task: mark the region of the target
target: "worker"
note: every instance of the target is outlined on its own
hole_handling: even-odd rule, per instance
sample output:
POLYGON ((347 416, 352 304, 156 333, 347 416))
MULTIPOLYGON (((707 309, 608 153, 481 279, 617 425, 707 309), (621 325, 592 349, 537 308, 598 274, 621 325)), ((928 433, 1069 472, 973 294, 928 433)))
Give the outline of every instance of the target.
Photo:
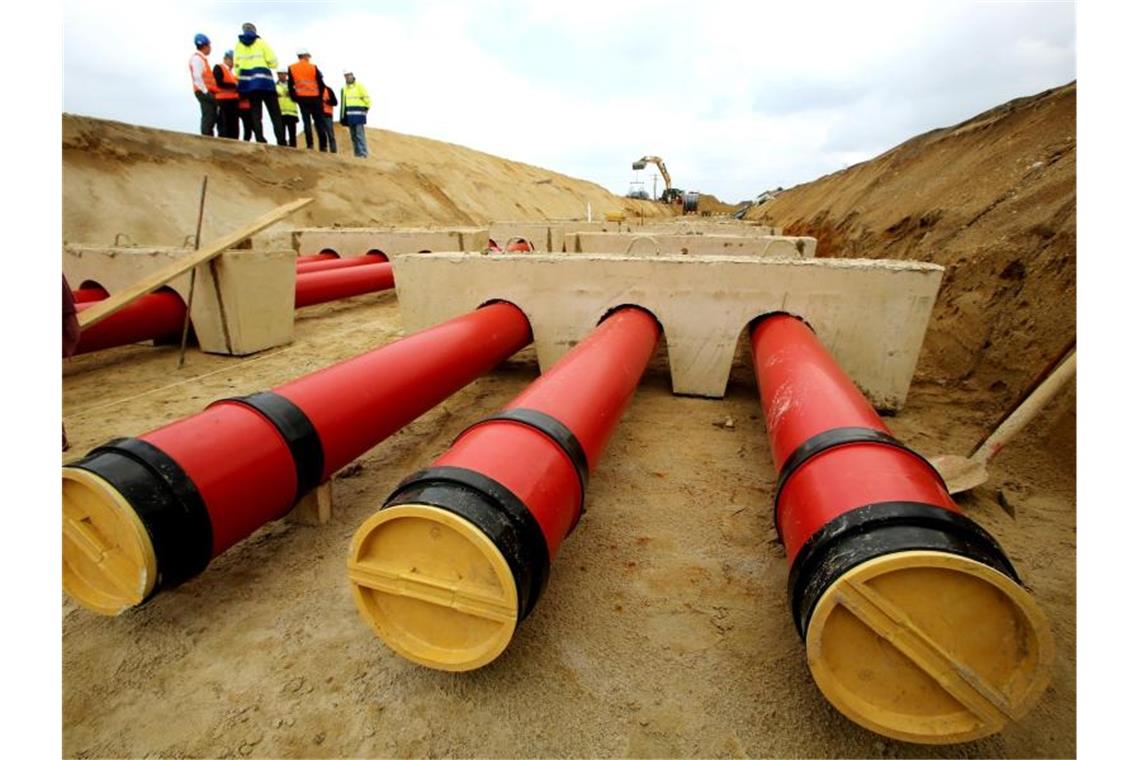
POLYGON ((338 104, 337 98, 331 87, 326 84, 323 89, 322 98, 322 120, 329 143, 329 151, 334 154, 337 153, 337 146, 334 129, 334 109, 338 104))
POLYGON ((273 73, 278 63, 275 53, 258 34, 255 25, 248 22, 242 25, 242 30, 234 49, 235 70, 239 81, 238 88, 240 94, 249 99, 251 110, 251 124, 258 143, 267 143, 262 128, 262 105, 269 113, 277 145, 285 146, 283 127, 273 73))
POLYGON ((280 112, 287 145, 292 148, 297 148, 296 129, 299 120, 298 115, 298 106, 291 96, 287 78, 289 73, 285 70, 279 70, 276 88, 280 112))
POLYGON ((311 56, 307 48, 301 48, 297 52, 298 61, 288 68, 288 83, 290 94, 300 110, 307 149, 313 150, 312 127, 316 128, 320 151, 326 152, 328 139, 324 129, 324 121, 322 117, 322 96, 325 86, 322 73, 310 60, 311 56))
POLYGON ((218 106, 218 136, 237 140, 239 134, 239 104, 238 81, 232 69, 233 65, 233 50, 227 50, 224 55, 223 62, 214 66, 213 73, 217 89, 215 98, 218 106))
POLYGON ((211 44, 209 39, 205 34, 199 33, 194 36, 195 51, 190 58, 189 65, 195 97, 200 105, 201 116, 200 123, 200 134, 204 136, 213 136, 217 115, 217 105, 214 97, 217 89, 214 77, 209 65, 207 57, 211 50, 211 44))
POLYGON ((345 84, 341 91, 341 123, 348 128, 352 140, 355 157, 368 157, 368 152, 365 132, 366 116, 371 104, 370 97, 365 87, 361 83, 357 82, 352 71, 344 70, 345 84))

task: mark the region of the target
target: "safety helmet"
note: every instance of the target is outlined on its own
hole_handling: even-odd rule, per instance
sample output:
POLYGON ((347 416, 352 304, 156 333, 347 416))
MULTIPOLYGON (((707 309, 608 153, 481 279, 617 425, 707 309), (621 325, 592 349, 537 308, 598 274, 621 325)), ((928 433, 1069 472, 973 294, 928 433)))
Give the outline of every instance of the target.
POLYGON ((352 75, 353 71, 350 69, 346 69, 343 71, 343 75, 347 76, 348 75, 352 75))
POLYGON ((229 58, 233 59, 234 53, 232 49, 228 50, 226 50, 223 57, 225 58, 229 58))
POLYGON ((211 44, 209 38, 205 34, 199 33, 194 36, 194 45, 199 48, 205 45, 211 44))
POLYGON ((297 50, 296 54, 298 57, 310 55, 309 50, 303 47, 297 50))
POLYGON ((242 33, 248 33, 257 34, 256 26, 253 23, 247 22, 242 24, 242 33))

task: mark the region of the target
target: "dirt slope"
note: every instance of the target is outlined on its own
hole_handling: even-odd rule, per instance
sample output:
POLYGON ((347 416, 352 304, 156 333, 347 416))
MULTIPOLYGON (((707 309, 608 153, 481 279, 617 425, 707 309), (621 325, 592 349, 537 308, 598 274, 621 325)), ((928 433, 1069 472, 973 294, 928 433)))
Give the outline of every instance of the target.
POLYGON ((619 198, 596 184, 452 144, 369 128, 370 158, 361 160, 343 151, 350 143, 346 132, 338 127, 338 143, 343 150, 336 155, 190 135, 67 114, 63 115, 63 235, 65 242, 110 244, 120 232, 128 243, 180 246, 194 231, 202 176, 210 177, 202 237, 222 234, 293 198, 312 195, 316 202, 266 233, 269 241, 295 226, 336 224, 340 226, 481 224, 494 220, 586 218, 588 202, 596 219, 608 211, 626 210, 632 216, 665 216, 673 213, 664 205, 619 198))
POLYGON ((938 263, 947 269, 919 365, 919 377, 993 391, 994 403, 1007 404, 1075 334, 1076 242, 1076 83, 1006 103, 957 125, 920 135, 867 162, 788 191, 746 216, 784 226, 787 233, 819 237, 818 256, 916 259, 938 263))

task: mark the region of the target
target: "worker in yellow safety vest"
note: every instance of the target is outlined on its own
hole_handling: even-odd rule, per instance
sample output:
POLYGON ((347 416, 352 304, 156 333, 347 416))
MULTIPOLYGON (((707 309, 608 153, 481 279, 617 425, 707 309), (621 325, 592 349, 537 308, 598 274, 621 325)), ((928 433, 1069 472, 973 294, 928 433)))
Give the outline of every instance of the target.
POLYGON ((368 157, 368 152, 365 133, 366 116, 371 104, 371 99, 364 85, 356 81, 354 74, 351 70, 346 70, 344 74, 346 83, 341 92, 341 124, 348 128, 353 143, 354 155, 358 157, 368 157))
POLYGON ((242 30, 234 49, 235 70, 239 81, 238 86, 239 94, 248 100, 251 106, 251 121, 257 141, 261 143, 267 142, 262 131, 262 105, 269 113, 277 144, 285 145, 284 132, 273 73, 278 64, 275 53, 258 34, 255 26, 248 22, 242 25, 242 30))
POLYGON ((290 91, 287 80, 288 73, 285 69, 278 72, 278 81, 276 87, 280 112, 286 139, 286 144, 290 147, 297 148, 296 130, 299 119, 298 114, 298 107, 290 95, 290 91))
POLYGON ((307 149, 313 149, 312 129, 315 126, 318 135, 319 149, 323 152, 327 150, 328 139, 321 116, 322 108, 322 97, 325 85, 322 73, 310 60, 311 56, 307 48, 300 48, 297 52, 298 61, 290 66, 288 76, 290 94, 300 110, 307 149))

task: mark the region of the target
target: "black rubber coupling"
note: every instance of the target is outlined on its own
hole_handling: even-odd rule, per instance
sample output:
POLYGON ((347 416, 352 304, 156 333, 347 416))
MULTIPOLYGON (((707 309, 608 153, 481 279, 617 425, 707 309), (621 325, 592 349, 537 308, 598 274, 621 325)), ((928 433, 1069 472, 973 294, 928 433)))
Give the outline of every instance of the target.
POLYGON ((175 586, 197 575, 207 567, 212 556, 213 546, 212 526, 206 506, 196 486, 178 463, 163 451, 144 440, 133 438, 118 438, 94 449, 83 458, 66 466, 92 472, 113 486, 132 507, 146 530, 156 557, 157 577, 150 596, 161 589, 175 586))
POLYGON ((493 479, 467 468, 444 466, 418 471, 402 481, 381 509, 403 504, 424 504, 444 509, 470 522, 492 541, 505 559, 511 571, 517 589, 519 621, 525 619, 533 609, 542 593, 549 577, 550 559, 545 538, 537 521, 526 506, 514 493, 493 479))
POLYGON ((937 469, 926 459, 886 432, 872 428, 860 427, 841 427, 824 431, 807 439, 788 456, 780 470, 773 502, 773 519, 778 540, 783 544, 783 538, 779 520, 779 505, 783 490, 791 476, 810 460, 828 450, 841 446, 860 443, 870 443, 883 445, 903 451, 921 461, 945 488, 946 484, 937 469))
POLYGON ((915 502, 882 502, 863 506, 847 512, 827 523, 808 539, 794 560, 788 576, 788 593, 793 618, 800 636, 804 638, 816 605, 827 589, 848 571, 871 559, 904 551, 927 550, 948 553, 975 560, 996 570, 1020 584, 1016 571, 996 540, 980 526, 965 516, 941 507, 915 502))
POLYGON ((505 410, 480 420, 462 431, 455 439, 456 441, 472 429, 493 421, 505 421, 517 423, 531 428, 541 433, 562 450, 574 467, 580 487, 580 497, 578 509, 568 534, 573 532, 586 510, 586 493, 589 477, 589 464, 584 449, 572 431, 558 419, 541 411, 524 408, 514 408, 505 410))
POLYGON ((210 406, 221 403, 237 403, 248 407, 259 413, 274 426, 286 441, 294 462, 297 485, 293 501, 299 499, 319 485, 324 467, 323 446, 317 431, 303 410, 288 399, 272 391, 264 391, 245 396, 228 398, 213 402, 210 406))

